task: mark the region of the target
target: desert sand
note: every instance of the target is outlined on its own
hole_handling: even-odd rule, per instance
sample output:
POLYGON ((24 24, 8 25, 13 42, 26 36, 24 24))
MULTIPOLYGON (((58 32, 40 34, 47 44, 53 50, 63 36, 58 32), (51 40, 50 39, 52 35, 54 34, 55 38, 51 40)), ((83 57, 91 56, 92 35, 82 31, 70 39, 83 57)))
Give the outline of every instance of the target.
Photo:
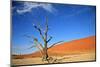
POLYGON ((69 42, 65 42, 57 45, 49 49, 48 52, 49 56, 53 58, 49 63, 47 62, 42 61, 41 54, 40 56, 39 52, 37 52, 30 54, 26 55, 22 55, 18 56, 19 55, 13 55, 12 58, 12 65, 30 65, 34 64, 32 65, 37 64, 43 64, 58 63, 63 63, 67 62, 66 63, 70 62, 74 62, 87 61, 95 61, 96 59, 96 50, 95 52, 96 45, 95 36, 92 36, 88 37, 80 39, 74 40, 69 42))

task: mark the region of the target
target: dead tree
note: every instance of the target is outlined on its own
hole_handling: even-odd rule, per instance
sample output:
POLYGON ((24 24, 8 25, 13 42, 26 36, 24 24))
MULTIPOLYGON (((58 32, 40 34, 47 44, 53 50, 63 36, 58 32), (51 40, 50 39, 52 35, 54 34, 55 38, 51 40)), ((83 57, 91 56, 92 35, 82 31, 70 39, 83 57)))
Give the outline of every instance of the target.
POLYGON ((35 47, 37 47, 38 48, 40 53, 41 53, 42 59, 44 61, 48 61, 49 58, 48 53, 48 49, 52 48, 53 46, 57 44, 63 42, 61 41, 57 42, 53 44, 49 47, 48 48, 48 43, 51 41, 52 37, 53 36, 49 36, 49 39, 48 36, 48 29, 49 31, 48 24, 48 20, 46 16, 45 29, 44 31, 43 31, 40 24, 37 25, 33 23, 33 27, 37 30, 40 35, 40 36, 42 39, 44 43, 45 44, 41 44, 36 37, 32 36, 28 36, 26 37, 31 37, 33 39, 34 43, 35 44, 28 49, 35 47))

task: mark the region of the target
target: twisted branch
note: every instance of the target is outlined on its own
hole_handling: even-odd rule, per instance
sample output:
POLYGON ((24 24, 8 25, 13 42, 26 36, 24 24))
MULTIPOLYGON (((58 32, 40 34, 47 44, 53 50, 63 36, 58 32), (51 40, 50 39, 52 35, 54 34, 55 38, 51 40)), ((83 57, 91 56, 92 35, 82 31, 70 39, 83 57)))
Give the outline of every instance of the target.
POLYGON ((57 44, 61 43, 62 42, 64 41, 60 41, 58 42, 57 42, 53 44, 49 47, 47 48, 49 49, 56 45, 57 44))

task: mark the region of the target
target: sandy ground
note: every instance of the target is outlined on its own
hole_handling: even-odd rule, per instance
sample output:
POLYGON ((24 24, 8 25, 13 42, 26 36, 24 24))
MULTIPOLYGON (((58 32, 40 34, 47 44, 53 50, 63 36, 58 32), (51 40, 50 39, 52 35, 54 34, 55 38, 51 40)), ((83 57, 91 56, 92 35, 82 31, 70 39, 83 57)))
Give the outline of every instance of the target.
MULTIPOLYGON (((72 55, 60 56, 52 56, 53 58, 54 59, 48 63, 61 63, 66 62, 66 63, 69 62, 73 62, 86 61, 95 61, 96 60, 95 57, 95 52, 89 52, 85 53, 77 54, 72 55)), ((12 65, 31 65, 34 64, 32 65, 37 64, 49 64, 47 63, 49 62, 44 62, 40 59, 43 59, 39 57, 35 58, 31 58, 25 59, 12 59, 12 65)))
POLYGON ((95 52, 96 45, 94 44, 96 44, 95 37, 96 36, 92 36, 90 37, 84 38, 76 40, 75 40, 68 42, 62 43, 55 46, 48 50, 48 53, 50 57, 53 57, 48 61, 50 62, 44 61, 46 62, 42 61, 42 58, 41 58, 39 53, 38 52, 27 55, 21 55, 17 56, 11 55, 13 56, 12 61, 12 65, 27 65, 42 64, 48 64, 53 63, 51 64, 56 63, 65 63, 74 62, 89 61, 93 61, 97 60, 94 58, 96 57, 95 52), (15 59, 16 58, 18 59, 15 59))

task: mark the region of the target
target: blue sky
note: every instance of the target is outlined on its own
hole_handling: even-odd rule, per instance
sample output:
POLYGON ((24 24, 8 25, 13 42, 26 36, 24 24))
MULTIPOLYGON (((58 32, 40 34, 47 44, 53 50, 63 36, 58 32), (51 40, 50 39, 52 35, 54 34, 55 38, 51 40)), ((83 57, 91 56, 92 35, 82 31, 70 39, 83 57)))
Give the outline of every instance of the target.
POLYGON ((64 4, 46 3, 42 3, 26 2, 14 1, 12 4, 12 53, 16 54, 20 53, 24 54, 31 53, 37 50, 36 48, 28 49, 28 50, 26 49, 34 44, 30 43, 30 42, 32 39, 24 37, 24 35, 28 35, 32 36, 32 35, 38 38, 41 43, 43 43, 38 32, 39 31, 36 31, 32 25, 32 23, 37 24, 38 22, 40 23, 42 28, 44 29, 45 27, 45 16, 49 17, 48 18, 49 31, 48 34, 53 37, 49 44, 50 45, 54 43, 62 40, 66 42, 73 40, 87 37, 96 35, 95 34, 95 18, 96 10, 95 6, 86 6, 80 5, 64 4))

